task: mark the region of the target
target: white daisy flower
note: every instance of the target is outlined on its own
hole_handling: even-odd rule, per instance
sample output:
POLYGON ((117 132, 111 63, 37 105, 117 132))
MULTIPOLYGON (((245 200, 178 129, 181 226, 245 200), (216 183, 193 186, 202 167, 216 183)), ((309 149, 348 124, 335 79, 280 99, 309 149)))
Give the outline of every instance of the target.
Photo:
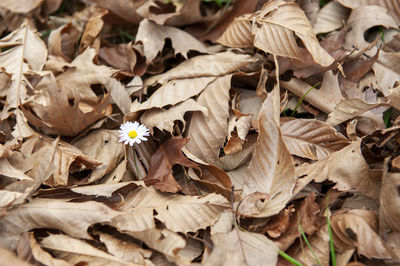
POLYGON ((147 141, 147 137, 146 139, 145 136, 149 136, 149 130, 146 126, 142 125, 136 121, 132 122, 129 121, 122 124, 121 124, 119 132, 121 133, 119 136, 119 142, 124 142, 124 145, 130 144, 128 145, 133 146, 135 142, 136 143, 140 144, 142 140, 143 141, 147 141))

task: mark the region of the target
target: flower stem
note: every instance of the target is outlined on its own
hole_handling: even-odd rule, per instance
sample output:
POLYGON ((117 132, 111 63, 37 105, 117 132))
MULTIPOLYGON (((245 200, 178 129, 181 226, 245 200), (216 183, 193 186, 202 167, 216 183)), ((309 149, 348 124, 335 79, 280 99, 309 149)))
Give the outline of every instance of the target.
POLYGON ((141 180, 140 174, 139 172, 137 163, 136 158, 136 151, 134 146, 132 146, 133 150, 133 157, 135 168, 136 173, 138 180, 141 180))

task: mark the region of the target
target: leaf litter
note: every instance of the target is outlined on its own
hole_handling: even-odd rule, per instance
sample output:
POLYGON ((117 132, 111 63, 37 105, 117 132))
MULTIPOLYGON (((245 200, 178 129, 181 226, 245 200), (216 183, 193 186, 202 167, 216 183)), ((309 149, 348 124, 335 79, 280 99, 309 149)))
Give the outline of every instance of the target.
MULTIPOLYGON (((101 0, 61 1, 33 1, 19 0, 0 2, 0 247, 1 265, 159 265, 379 265, 400 263, 400 229, 398 224, 400 205, 400 7, 396 0, 341 0, 319 1, 300 0, 218 1, 205 0, 167 1, 107 1, 101 0), (121 144, 118 129, 122 123, 139 121, 150 135, 129 145, 121 144)), ((139 131, 124 131, 125 137, 137 140, 139 131)))

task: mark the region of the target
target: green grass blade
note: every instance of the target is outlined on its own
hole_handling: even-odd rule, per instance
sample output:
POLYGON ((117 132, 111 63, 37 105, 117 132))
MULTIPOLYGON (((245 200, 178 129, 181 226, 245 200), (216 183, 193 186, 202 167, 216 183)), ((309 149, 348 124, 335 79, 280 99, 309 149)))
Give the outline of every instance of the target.
POLYGON ((318 264, 322 266, 322 265, 315 253, 310 244, 305 234, 301 225, 300 223, 298 226, 300 232, 308 247, 312 253, 313 256, 318 264))
POLYGON ((335 249, 333 241, 333 236, 331 224, 330 219, 330 212, 328 207, 327 221, 328 229, 329 238, 330 250, 332 265, 335 266, 336 266, 336 260, 335 249))
POLYGON ((294 116, 298 108, 308 93, 314 88, 321 83, 319 81, 318 83, 311 87, 301 98, 297 104, 295 108, 291 114, 292 118, 294 116))
POLYGON ((283 257, 284 259, 293 264, 297 266, 303 266, 303 264, 299 262, 286 253, 280 250, 278 250, 279 255, 283 257))

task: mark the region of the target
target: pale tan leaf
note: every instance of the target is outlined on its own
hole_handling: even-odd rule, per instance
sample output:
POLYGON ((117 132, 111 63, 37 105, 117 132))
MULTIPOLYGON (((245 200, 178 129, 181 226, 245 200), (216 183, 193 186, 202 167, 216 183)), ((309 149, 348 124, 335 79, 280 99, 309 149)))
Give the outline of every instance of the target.
POLYGON ((102 65, 97 65, 93 63, 96 53, 95 49, 91 48, 87 48, 87 49, 74 59, 70 66, 73 66, 67 69, 67 70, 56 77, 57 84, 61 89, 65 90, 68 94, 68 98, 72 98, 75 94, 75 89, 79 94, 80 99, 93 103, 97 102, 98 98, 91 88, 91 85, 96 84, 107 84, 111 76, 117 71, 109 67, 102 65))
POLYGON ((248 168, 249 177, 245 182, 242 197, 250 196, 254 192, 269 193, 270 199, 265 201, 258 213, 253 213, 247 212, 244 208, 240 208, 240 212, 247 215, 255 215, 265 217, 277 214, 280 210, 284 208, 291 195, 295 183, 294 170, 294 165, 292 161, 291 156, 282 139, 282 134, 275 120, 274 110, 273 103, 273 95, 269 94, 268 98, 264 102, 259 114, 259 134, 256 147, 248 168))
POLYGON ((91 47, 97 50, 96 51, 100 50, 99 49, 99 42, 100 42, 98 38, 104 24, 103 17, 108 14, 109 11, 106 9, 97 8, 95 11, 88 20, 83 31, 82 35, 80 39, 79 50, 80 53, 86 49, 87 47, 91 47))
POLYGON ((49 55, 61 57, 65 60, 67 60, 72 57, 75 51, 76 45, 78 41, 80 36, 80 30, 71 23, 67 24, 62 26, 55 30, 51 31, 49 36, 48 43, 49 55))
MULTIPOLYGON (((335 75, 332 71, 327 71, 324 75, 323 81, 320 89, 313 89, 305 96, 304 100, 311 104, 322 111, 326 113, 331 113, 335 108, 338 103, 344 98, 341 93, 338 80, 338 74, 335 75)), ((282 81, 280 82, 283 88, 287 89, 299 97, 303 97, 307 92, 314 84, 311 85, 301 80, 296 78, 292 78, 289 82, 282 81)))
POLYGON ((17 265, 22 266, 32 266, 32 264, 18 258, 15 254, 15 253, 1 246, 0 247, 0 256, 2 259, 2 261, 0 263, 1 266, 13 266, 17 265))
POLYGON ((210 256, 201 264, 210 266, 223 265, 230 265, 234 266, 245 265, 276 265, 278 254, 277 250, 272 241, 262 234, 241 231, 235 227, 233 230, 228 233, 215 233, 212 237, 214 247, 210 256))
POLYGON ((352 30, 346 34, 346 40, 345 47, 350 49, 355 48, 361 49, 367 47, 370 43, 367 42, 364 37, 365 31, 375 26, 383 26, 387 28, 397 28, 398 26, 392 17, 388 14, 388 10, 384 7, 373 5, 366 5, 364 6, 360 6, 352 10, 350 15, 346 24, 347 27, 352 28, 352 30))
POLYGON ((217 78, 217 79, 208 85, 201 95, 197 98, 197 103, 207 108, 208 112, 208 117, 203 114, 198 112, 193 114, 187 130, 187 135, 190 139, 186 147, 189 151, 197 157, 206 162, 211 163, 215 162, 219 158, 220 148, 223 146, 228 133, 229 101, 229 92, 231 85, 231 75, 226 76, 217 78))
POLYGON ((400 174, 396 173, 388 172, 387 165, 384 169, 382 180, 382 185, 380 195, 379 219, 380 229, 380 233, 386 233, 389 231, 395 231, 400 232, 400 226, 398 222, 400 218, 400 199, 399 194, 400 178, 400 174))
POLYGON ((166 110, 164 109, 154 109, 148 110, 142 115, 140 119, 142 124, 146 125, 146 127, 150 129, 151 133, 153 131, 153 127, 156 127, 162 131, 165 130, 171 133, 173 132, 174 121, 180 120, 183 124, 183 132, 186 126, 186 122, 184 119, 184 113, 191 111, 199 111, 203 113, 207 118, 208 114, 208 109, 200 104, 194 100, 189 98, 189 99, 174 106, 166 110))
POLYGON ((14 1, 16 0, 2 0, 0 3, 0 7, 5 8, 15 13, 28 13, 37 8, 42 4, 43 0, 34 0, 28 1, 20 0, 14 1))
POLYGON ((397 81, 400 81, 400 53, 387 53, 381 50, 379 54, 378 60, 372 67, 379 85, 379 88, 385 96, 388 96, 390 90, 394 88, 397 81))
POLYGON ((361 140, 357 140, 340 150, 332 153, 327 157, 315 163, 300 166, 296 171, 296 176, 304 176, 296 183, 295 194, 299 191, 307 184, 313 180, 317 182, 321 182, 328 179, 336 183, 335 188, 342 191, 352 191, 356 190, 373 199, 379 202, 380 188, 380 178, 381 172, 371 170, 363 156, 360 149, 361 140))
POLYGON ((123 113, 124 114, 125 114, 129 113, 130 107, 132 102, 127 90, 126 89, 124 85, 122 84, 117 80, 113 78, 111 78, 105 85, 106 85, 106 87, 110 93, 113 100, 123 113))
POLYGON ((347 139, 341 134, 336 131, 333 127, 326 123, 317 120, 305 119, 295 119, 281 118, 281 129, 283 137, 283 140, 290 153, 295 155, 313 160, 321 159, 329 155, 332 151, 339 150, 347 145, 347 139))
POLYGON ((207 47, 195 38, 186 32, 174 27, 164 26, 159 25, 144 18, 139 25, 138 32, 135 39, 135 42, 142 42, 144 49, 144 56, 146 56, 146 63, 149 64, 157 55, 157 53, 161 52, 164 46, 165 42, 167 38, 171 40, 172 46, 175 50, 175 54, 181 53, 187 59, 187 53, 191 50, 197 51, 203 53, 207 53, 207 47))
POLYGON ((233 154, 225 155, 219 158, 215 163, 217 166, 226 171, 230 171, 235 169, 246 163, 250 157, 254 150, 256 146, 254 142, 252 143, 246 143, 243 145, 243 149, 239 152, 233 154))
POLYGON ((172 80, 166 83, 155 91, 146 102, 140 103, 136 100, 131 106, 130 111, 133 112, 150 109, 155 107, 160 108, 169 105, 174 105, 195 96, 201 92, 212 82, 217 78, 212 76, 210 77, 203 77, 172 80))
POLYGON ((106 130, 101 129, 92 131, 88 134, 82 138, 73 143, 76 147, 83 151, 81 152, 90 158, 94 158, 103 164, 101 167, 98 167, 93 170, 88 178, 87 182, 90 183, 98 180, 115 168, 122 159, 124 155, 124 147, 118 141, 118 136, 119 134, 117 130, 106 130))
POLYGON ((331 1, 321 8, 313 25, 313 29, 316 34, 329 32, 333 31, 342 27, 349 13, 348 9, 344 7, 337 2, 331 1))
POLYGON ((234 19, 225 31, 219 38, 217 42, 227 46, 241 48, 253 46, 254 36, 252 32, 251 17, 255 17, 250 14, 246 14, 242 16, 234 19))
MULTIPOLYGON (((366 117, 369 117, 365 113, 370 110, 383 106, 388 106, 388 103, 368 103, 362 100, 357 98, 351 99, 344 99, 336 106, 334 111, 330 113, 326 122, 332 125, 337 125, 343 122, 365 114, 366 117)), ((383 129, 383 120, 380 123, 383 129)))
POLYGON ((44 265, 59 266, 71 266, 73 265, 63 260, 57 259, 51 256, 51 254, 44 250, 39 244, 35 238, 33 232, 27 232, 22 234, 19 240, 17 247, 17 251, 18 257, 26 260, 32 263, 38 264, 40 263, 44 265))
POLYGON ((194 240, 190 238, 189 238, 187 239, 186 240, 186 246, 182 249, 179 250, 177 254, 179 258, 180 258, 182 262, 185 261, 190 262, 201 255, 203 251, 203 246, 202 242, 194 240))
POLYGON ((110 255, 105 252, 100 250, 81 240, 64 235, 58 234, 59 235, 54 234, 50 234, 49 236, 43 239, 40 243, 42 247, 60 252, 67 253, 79 254, 87 256, 94 257, 106 260, 109 260, 124 264, 127 262, 114 256, 110 255))
POLYGON ((164 229, 163 230, 154 228, 155 229, 151 229, 137 232, 125 232, 128 234, 139 240, 143 241, 149 247, 160 252, 166 256, 168 260, 177 262, 181 262, 181 258, 179 257, 178 252, 185 247, 186 243, 183 237, 182 237, 176 233, 172 232, 168 230, 164 229))
POLYGON ((315 62, 324 67, 330 66, 334 62, 334 58, 325 50, 320 45, 314 33, 311 25, 304 13, 296 3, 289 3, 282 1, 276 1, 272 2, 269 2, 263 6, 260 14, 256 18, 256 22, 261 25, 255 27, 254 34, 255 34, 254 45, 264 51, 276 55, 296 59, 301 59, 300 51, 295 39, 294 34, 301 39, 315 62))
POLYGON ((126 239, 119 238, 110 234, 105 233, 99 230, 95 230, 94 234, 99 236, 99 240, 107 246, 107 251, 111 254, 125 261, 130 262, 137 264, 144 265, 144 256, 150 257, 152 252, 144 249, 135 243, 126 241, 126 239))
POLYGON ((0 173, 1 175, 20 180, 32 180, 32 177, 30 177, 23 172, 25 171, 20 171, 22 170, 16 168, 11 164, 7 158, 0 158, 0 173))
POLYGON ((144 81, 144 86, 148 86, 157 83, 164 84, 169 80, 198 77, 208 77, 213 76, 213 77, 225 75, 230 73, 250 63, 255 63, 257 59, 248 55, 236 54, 230 51, 216 53, 218 54, 197 56, 185 61, 179 65, 164 73, 149 78, 144 81), (211 65, 210 62, 214 62, 211 65))
POLYGON ((43 88, 43 93, 48 95, 48 102, 44 104, 41 103, 41 94, 37 94, 37 97, 35 97, 32 106, 33 111, 28 108, 30 104, 22 107, 24 114, 30 123, 43 130, 46 134, 50 134, 68 136, 75 136, 90 125, 106 115, 109 98, 109 94, 104 95, 104 98, 95 98, 97 99, 95 104, 86 106, 88 110, 83 111, 81 108, 81 99, 76 90, 74 93, 74 101, 72 107, 69 102, 66 91, 64 88, 58 86, 52 73, 48 72, 43 77, 41 81, 41 85, 43 88))
POLYGON ((376 232, 377 230, 377 220, 374 212, 363 210, 342 210, 332 215, 331 222, 333 233, 333 238, 336 248, 341 251, 351 248, 356 247, 358 253, 368 258, 373 258, 388 259, 392 258, 391 253, 383 241, 376 232))
POLYGON ((0 66, 5 68, 7 72, 13 75, 11 85, 7 92, 7 98, 1 114, 2 119, 7 118, 10 114, 10 109, 17 108, 20 104, 25 102, 27 98, 27 93, 23 81, 26 81, 25 72, 29 70, 39 71, 43 69, 47 55, 47 50, 45 44, 38 35, 36 31, 30 24, 26 22, 20 28, 6 36, 0 40, 0 48, 11 48, 0 53, 0 66))
POLYGON ((372 5, 377 5, 383 7, 387 9, 389 14, 391 14, 393 18, 398 22, 396 23, 400 23, 400 5, 398 1, 396 0, 337 0, 338 2, 347 7, 354 9, 361 6, 372 5))
POLYGON ((24 196, 24 193, 16 191, 11 191, 3 189, 4 190, 0 190, 0 207, 7 207, 11 205, 18 199, 24 196))
POLYGON ((114 220, 115 226, 122 230, 139 231, 155 227, 154 218, 164 223, 167 229, 177 232, 195 232, 201 228, 203 229, 215 223, 221 213, 228 207, 228 203, 226 199, 220 195, 214 194, 209 194, 203 197, 197 196, 187 196, 172 194, 162 193, 150 188, 140 188, 135 191, 123 204, 118 210, 128 213, 124 220, 124 214, 114 220), (156 214, 152 213, 155 209, 156 214), (134 218, 129 221, 128 218, 134 218))
POLYGON ((37 228, 52 228, 60 230, 72 236, 82 238, 91 239, 87 232, 88 227, 93 224, 109 221, 119 213, 104 205, 96 202, 85 202, 77 203, 54 199, 36 199, 27 204, 18 207, 14 209, 0 219, 0 241, 1 245, 14 249, 21 234, 30 230, 37 228))

